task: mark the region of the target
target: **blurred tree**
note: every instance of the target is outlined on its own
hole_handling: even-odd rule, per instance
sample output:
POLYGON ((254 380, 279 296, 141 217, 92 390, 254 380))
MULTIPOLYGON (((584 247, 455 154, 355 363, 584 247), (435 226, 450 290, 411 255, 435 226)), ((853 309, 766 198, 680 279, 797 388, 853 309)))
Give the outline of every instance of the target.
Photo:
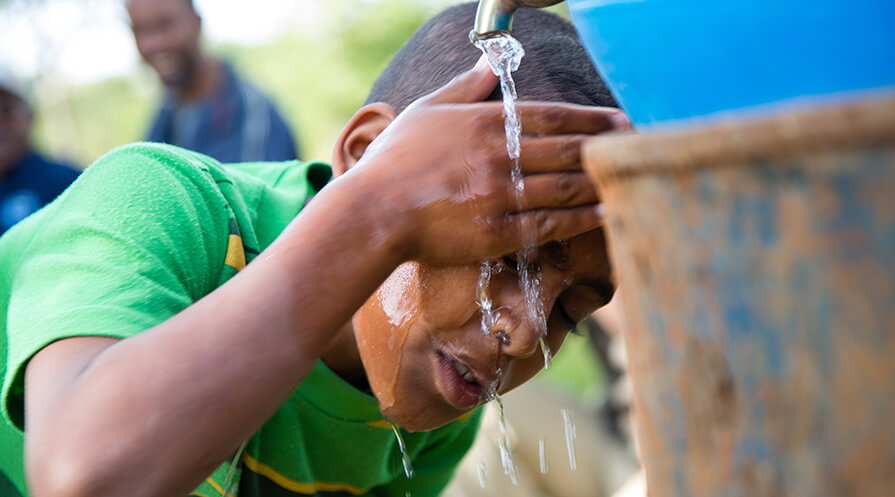
POLYGON ((89 11, 97 9, 101 4, 113 3, 119 0, 81 0, 75 4, 67 0, 0 0, 0 14, 11 22, 15 20, 25 26, 23 32, 28 34, 28 38, 15 40, 22 49, 31 54, 32 72, 30 79, 33 99, 32 104, 36 107, 38 119, 36 125, 35 136, 38 146, 55 156, 60 156, 84 166, 94 157, 84 146, 83 121, 72 108, 73 104, 70 98, 70 87, 61 76, 60 68, 63 61, 59 55, 75 34, 90 29, 90 17, 69 16, 64 23, 55 22, 47 23, 41 13, 52 7, 59 7, 89 11))
MULTIPOLYGON (((287 120, 295 125, 305 159, 329 161, 334 140, 343 125, 361 105, 374 79, 400 46, 421 23, 452 0, 332 0, 323 7, 328 24, 315 31, 289 31, 270 43, 254 46, 210 43, 209 49, 234 63, 247 77, 268 93, 281 108, 287 120)), ((42 88, 38 122, 35 131, 37 141, 52 153, 68 156, 86 166, 111 148, 143 138, 153 108, 162 91, 144 68, 132 75, 84 85, 71 85, 44 77, 39 83, 42 88)), ((4 2, 27 3, 27 0, 0 0, 4 2)), ((105 2, 117 0, 87 0, 94 2, 105 2)))
POLYGON ((408 0, 381 0, 376 2, 336 1, 327 3, 327 18, 339 21, 329 25, 325 35, 291 32, 270 44, 257 47, 227 46, 219 49, 260 86, 269 92, 283 109, 288 119, 296 125, 306 159, 329 161, 332 145, 340 129, 362 104, 372 83, 394 54, 418 26, 437 10, 438 2, 415 2, 408 0))
MULTIPOLYGON (((295 128, 305 159, 329 161, 332 143, 343 125, 363 102, 374 79, 397 50, 418 26, 440 9, 459 0, 332 0, 319 4, 322 22, 313 29, 294 29, 265 44, 253 46, 208 42, 210 50, 233 62, 245 75, 272 97, 295 128)), ((61 38, 55 28, 42 25, 33 13, 43 4, 77 4, 79 9, 114 3, 118 0, 0 0, 0 12, 24 16, 41 39, 38 85, 38 120, 35 130, 36 142, 52 154, 65 156, 86 166, 111 148, 143 138, 153 109, 160 97, 161 89, 145 67, 130 75, 89 84, 73 85, 60 79, 56 71, 61 44, 78 30, 90 29, 89 25, 64 26, 61 38)), ((562 15, 562 5, 555 7, 562 15)))

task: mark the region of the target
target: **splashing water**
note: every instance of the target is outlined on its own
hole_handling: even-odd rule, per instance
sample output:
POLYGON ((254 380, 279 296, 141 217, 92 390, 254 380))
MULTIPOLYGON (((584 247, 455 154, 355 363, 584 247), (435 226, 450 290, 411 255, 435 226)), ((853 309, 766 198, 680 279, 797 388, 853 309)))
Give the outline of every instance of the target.
POLYGON ((222 496, 236 496, 238 489, 238 479, 235 478, 237 468, 248 443, 246 439, 240 446, 236 452, 233 459, 230 464, 224 482, 222 496))
POLYGON ((477 303, 482 312, 482 322, 481 324, 483 332, 488 335, 493 327, 495 318, 493 311, 493 304, 490 298, 489 287, 492 272, 494 271, 495 262, 491 260, 486 260, 481 263, 480 272, 477 288, 477 303))
MULTIPOLYGON (((524 181, 519 162, 521 151, 521 124, 516 107, 517 94, 512 72, 518 69, 525 52, 518 40, 505 33, 494 37, 474 40, 475 45, 486 55, 493 72, 499 76, 503 98, 508 155, 513 162, 511 173, 517 206, 521 210, 522 204, 521 200, 524 189, 524 181)), ((539 342, 545 359, 545 368, 549 367, 552 354, 543 338, 546 334, 546 320, 542 299, 540 271, 536 263, 537 257, 537 235, 534 224, 526 223, 523 227, 523 249, 516 254, 517 268, 527 306, 529 321, 538 331, 540 336, 539 342)), ((494 318, 488 291, 494 263, 486 260, 482 265, 478 287, 480 304, 486 302, 488 307, 482 307, 482 326, 486 333, 490 331, 494 318)))
POLYGON ((403 438, 397 426, 389 421, 389 423, 397 439, 402 457, 402 461, 405 474, 408 479, 413 477, 413 470, 408 452, 403 438))
POLYGON ((541 474, 547 474, 548 470, 545 449, 545 439, 539 439, 539 454, 540 470, 541 474))
POLYGON ((576 461, 575 450, 576 428, 570 410, 563 408, 561 411, 563 419, 565 431, 565 437, 569 459, 570 469, 575 472, 577 466, 576 461))
POLYGON ((518 485, 518 472, 511 451, 508 431, 505 418, 503 404, 501 398, 495 392, 493 399, 498 410, 498 423, 500 434, 498 441, 498 446, 502 465, 504 470, 504 474, 509 476, 513 485, 518 485))

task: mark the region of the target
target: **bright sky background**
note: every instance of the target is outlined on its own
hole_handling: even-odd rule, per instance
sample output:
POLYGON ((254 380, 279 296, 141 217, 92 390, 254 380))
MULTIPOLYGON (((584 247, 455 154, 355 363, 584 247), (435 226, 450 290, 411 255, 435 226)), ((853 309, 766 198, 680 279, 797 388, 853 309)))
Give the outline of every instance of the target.
MULTIPOLYGON (((73 82, 88 82, 133 71, 139 60, 127 23, 127 16, 121 0, 8 0, 0 12, 0 63, 8 64, 14 71, 26 78, 32 78, 42 69, 49 74, 73 82)), ((336 20, 326 18, 321 7, 326 0, 253 0, 248 8, 246 0, 194 0, 203 20, 203 33, 211 40, 250 44, 263 43, 289 29, 325 31, 327 24, 336 20)), ((349 0, 356 2, 371 2, 375 0, 349 0)))

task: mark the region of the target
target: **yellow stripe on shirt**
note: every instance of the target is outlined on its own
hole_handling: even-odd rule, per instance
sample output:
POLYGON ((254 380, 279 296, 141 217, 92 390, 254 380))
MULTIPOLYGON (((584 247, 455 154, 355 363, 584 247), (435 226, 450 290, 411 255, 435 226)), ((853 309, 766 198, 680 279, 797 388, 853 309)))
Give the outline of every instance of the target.
POLYGON ((255 473, 268 478, 279 486, 287 490, 308 495, 312 495, 322 491, 329 492, 344 491, 354 495, 362 495, 365 491, 349 484, 341 483, 322 482, 304 483, 289 478, 283 475, 272 468, 252 458, 249 454, 245 453, 243 457, 244 466, 255 473))
POLYGON ((389 422, 384 419, 378 419, 380 420, 368 421, 365 424, 372 427, 381 429, 392 430, 392 426, 389 422))
POLYGON ((206 480, 214 489, 220 493, 222 497, 238 497, 235 495, 230 493, 224 492, 226 491, 209 476, 206 480))
POLYGON ((229 234, 228 245, 226 254, 224 264, 232 267, 238 271, 241 271, 246 265, 246 259, 241 237, 239 235, 229 234))

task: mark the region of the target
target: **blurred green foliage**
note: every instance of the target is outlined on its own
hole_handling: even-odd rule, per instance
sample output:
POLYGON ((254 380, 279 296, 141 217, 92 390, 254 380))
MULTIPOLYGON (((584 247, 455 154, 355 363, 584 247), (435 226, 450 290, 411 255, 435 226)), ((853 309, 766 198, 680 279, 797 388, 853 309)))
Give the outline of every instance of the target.
MULTIPOLYGON (((257 46, 225 44, 210 45, 207 49, 229 61, 249 79, 271 96, 293 128, 303 152, 303 159, 329 161, 332 145, 341 128, 362 104, 376 76, 415 29, 448 2, 415 2, 411 0, 380 0, 361 2, 327 2, 328 13, 339 21, 326 36, 296 31, 287 33, 270 43, 257 46)), ((38 95, 38 118, 34 133, 37 145, 53 155, 69 158, 84 168, 105 152, 117 146, 139 140, 143 137, 163 92, 150 70, 144 67, 135 74, 86 85, 72 86, 45 80, 38 95)))
MULTIPOLYGON (((329 0, 324 5, 326 17, 334 20, 322 36, 318 31, 291 31, 264 45, 207 44, 210 51, 231 62, 247 78, 270 95, 292 127, 302 151, 302 159, 329 162, 333 143, 342 127, 363 102, 375 78, 415 29, 438 11, 458 0, 329 0)), ((84 85, 73 85, 45 79, 40 83, 37 93, 37 121, 33 135, 39 147, 54 156, 65 158, 85 168, 102 154, 118 146, 139 140, 144 136, 161 97, 162 89, 151 70, 143 66, 133 74, 84 85)), ((564 5, 551 8, 554 12, 565 15, 564 5)))

